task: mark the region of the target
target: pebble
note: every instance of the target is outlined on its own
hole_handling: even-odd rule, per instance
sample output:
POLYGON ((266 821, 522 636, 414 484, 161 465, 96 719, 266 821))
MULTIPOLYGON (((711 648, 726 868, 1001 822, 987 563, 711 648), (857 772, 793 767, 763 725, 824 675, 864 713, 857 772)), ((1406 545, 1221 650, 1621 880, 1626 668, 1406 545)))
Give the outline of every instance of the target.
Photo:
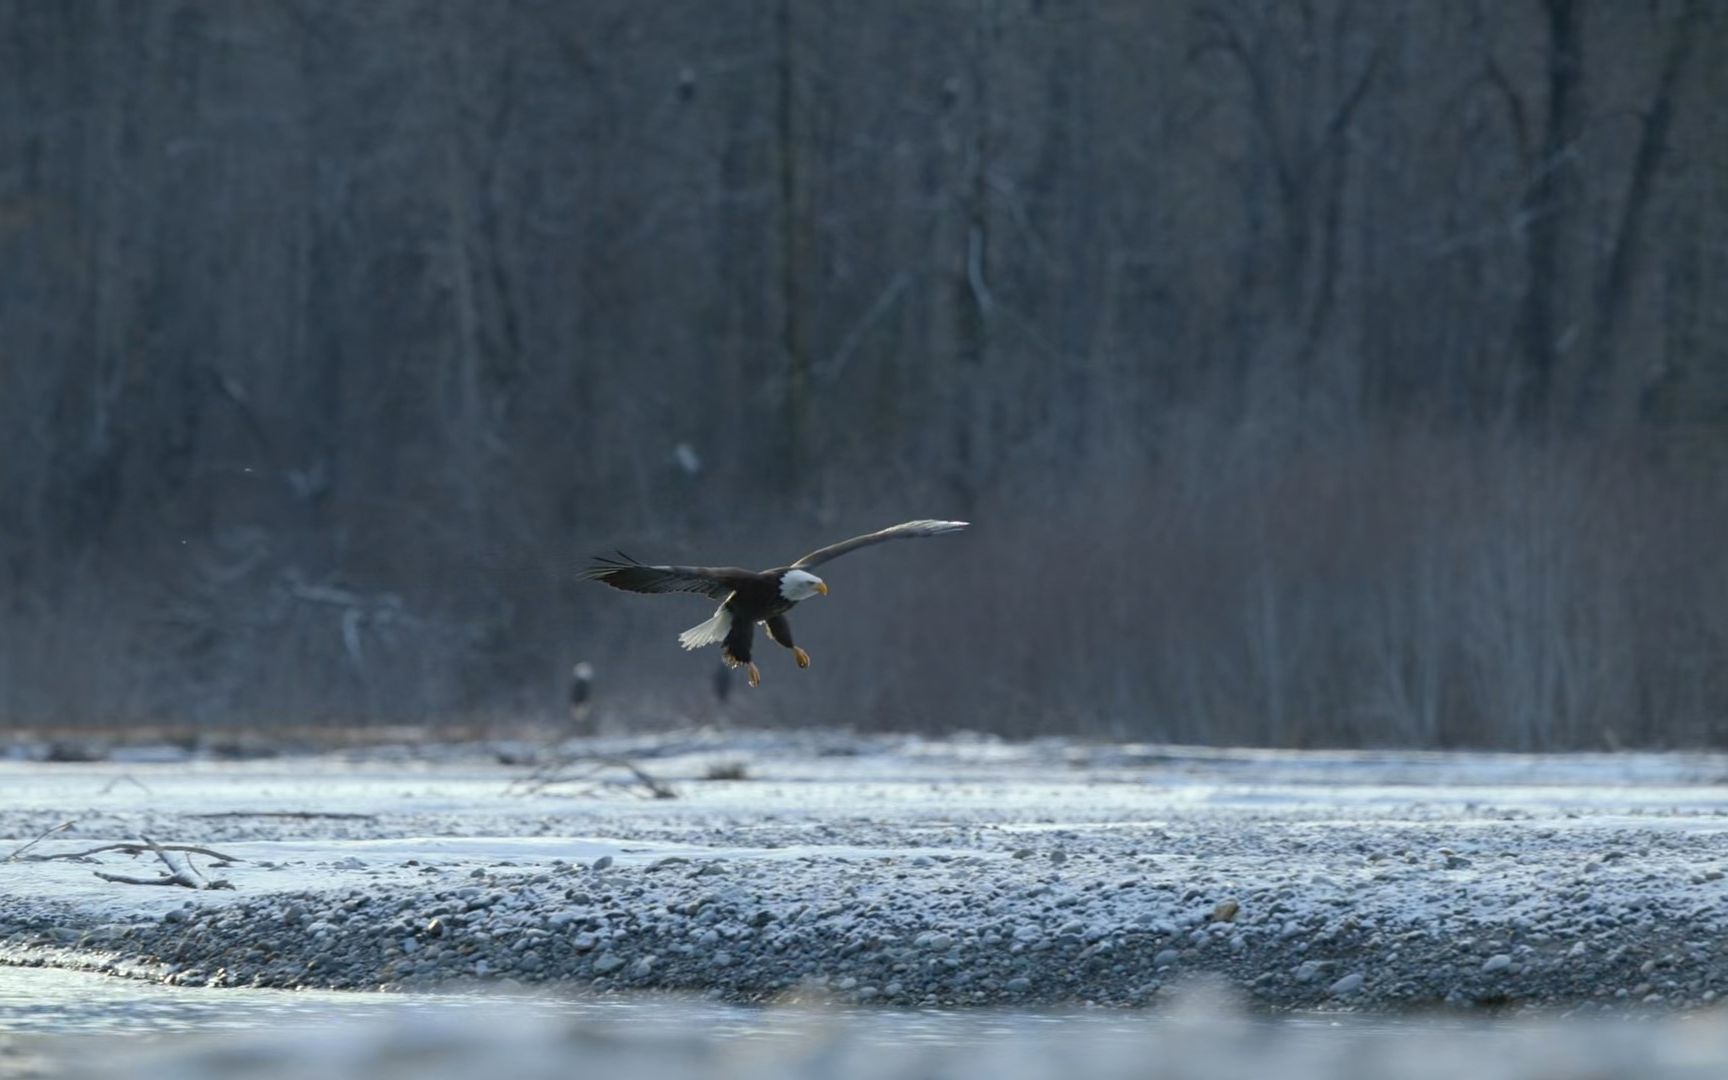
POLYGON ((1481 971, 1485 974, 1494 974, 1505 970, 1511 966, 1512 960, 1509 954, 1499 953, 1492 956, 1482 964, 1481 971))
POLYGON ((1362 989, 1364 982, 1364 975, 1360 972, 1352 972, 1335 981, 1329 988, 1329 994, 1336 997, 1353 995, 1362 989))
POLYGON ((596 974, 603 975, 608 974, 624 966, 625 960, 611 953, 604 953, 594 961, 593 969, 596 974))

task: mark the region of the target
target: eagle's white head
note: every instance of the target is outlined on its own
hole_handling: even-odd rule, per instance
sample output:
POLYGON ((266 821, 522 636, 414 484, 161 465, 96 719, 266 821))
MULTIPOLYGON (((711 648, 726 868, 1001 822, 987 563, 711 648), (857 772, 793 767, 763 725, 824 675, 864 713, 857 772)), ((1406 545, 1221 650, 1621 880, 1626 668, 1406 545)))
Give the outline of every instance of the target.
POLYGON ((818 594, 826 595, 829 589, 823 580, 803 570, 793 569, 786 572, 782 577, 779 588, 781 596, 787 600, 797 602, 818 594))

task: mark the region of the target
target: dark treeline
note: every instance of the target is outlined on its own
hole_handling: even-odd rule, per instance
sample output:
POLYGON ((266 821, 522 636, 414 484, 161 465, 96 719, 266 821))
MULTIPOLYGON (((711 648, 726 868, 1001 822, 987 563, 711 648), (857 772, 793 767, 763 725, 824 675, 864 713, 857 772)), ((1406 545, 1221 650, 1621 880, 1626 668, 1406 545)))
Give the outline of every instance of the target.
POLYGON ((832 0, 6 0, 0 27, 0 722, 348 723, 551 713, 572 660, 595 663, 597 700, 631 716, 670 718, 706 710, 714 654, 684 655, 672 640, 707 604, 613 594, 562 572, 583 555, 618 547, 649 559, 771 565, 835 538, 913 516, 974 519, 966 536, 883 548, 831 567, 833 595, 796 613, 813 672, 766 646, 764 689, 734 693, 737 714, 760 721, 1092 733, 1188 741, 1557 747, 1720 742, 1728 727, 1728 12, 1706 0, 924 0, 865 4, 832 0))

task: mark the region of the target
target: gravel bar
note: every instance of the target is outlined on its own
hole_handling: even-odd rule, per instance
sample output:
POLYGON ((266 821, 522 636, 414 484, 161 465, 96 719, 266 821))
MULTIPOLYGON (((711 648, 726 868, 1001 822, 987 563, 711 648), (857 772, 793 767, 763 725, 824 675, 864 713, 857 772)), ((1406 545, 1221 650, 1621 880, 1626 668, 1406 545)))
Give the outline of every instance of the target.
POLYGON ((0 876, 32 875, 0 896, 0 962, 73 966, 184 985, 419 990, 541 985, 585 992, 677 991, 748 1003, 799 997, 902 1006, 1146 1005, 1205 978, 1229 984, 1247 1004, 1268 1010, 1553 1007, 1568 1010, 1704 1007, 1728 990, 1728 819, 1719 758, 1602 758, 1593 771, 1575 759, 1407 758, 1132 756, 1071 746, 861 742, 851 755, 815 755, 805 746, 706 744, 654 760, 681 797, 650 802, 620 788, 504 797, 512 772, 459 754, 410 766, 375 759, 163 770, 137 780, 166 795, 70 802, 118 764, 56 778, 0 813, 6 851, 62 818, 91 822, 79 838, 42 841, 32 853, 147 832, 159 840, 235 848, 244 862, 202 872, 233 881, 232 892, 124 887, 59 896, 60 876, 86 890, 92 867, 63 862, 3 864, 0 876), (306 805, 298 784, 315 786, 333 818, 211 816, 211 808, 275 792, 273 806, 306 805), (704 781, 718 757, 745 762, 746 780, 704 781))

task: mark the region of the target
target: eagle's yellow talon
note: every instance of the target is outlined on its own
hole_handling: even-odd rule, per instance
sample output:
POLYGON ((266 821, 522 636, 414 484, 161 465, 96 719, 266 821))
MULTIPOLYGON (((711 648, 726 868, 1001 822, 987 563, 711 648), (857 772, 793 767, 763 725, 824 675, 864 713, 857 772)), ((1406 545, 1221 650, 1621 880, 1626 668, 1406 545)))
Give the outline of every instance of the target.
POLYGON ((811 663, 810 655, 800 647, 794 646, 793 651, 797 665, 801 668, 808 668, 811 663))
POLYGON ((752 662, 747 665, 749 685, 753 688, 759 687, 760 683, 760 675, 759 670, 756 664, 752 662))

